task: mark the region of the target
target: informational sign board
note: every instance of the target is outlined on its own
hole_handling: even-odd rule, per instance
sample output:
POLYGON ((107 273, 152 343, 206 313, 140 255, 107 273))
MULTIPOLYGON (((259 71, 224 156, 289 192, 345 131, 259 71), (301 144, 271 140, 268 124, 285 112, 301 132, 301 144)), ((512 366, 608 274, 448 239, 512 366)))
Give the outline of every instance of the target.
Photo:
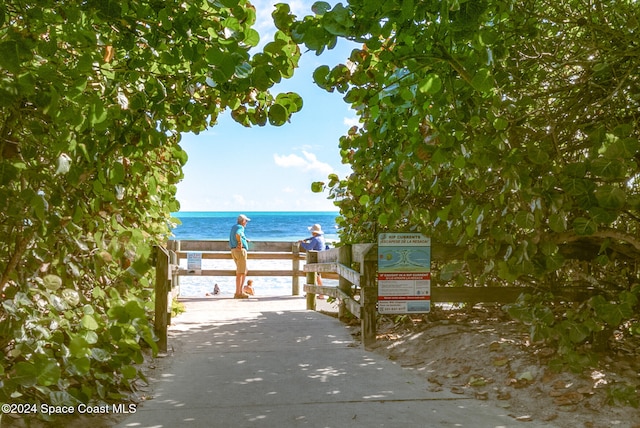
POLYGON ((190 271, 201 271, 202 259, 202 253, 196 252, 188 252, 187 255, 187 270, 190 271))
POLYGON ((384 233, 378 235, 378 312, 384 314, 427 313, 430 309, 430 286, 431 274, 430 270, 431 248, 431 239, 419 233, 384 233))

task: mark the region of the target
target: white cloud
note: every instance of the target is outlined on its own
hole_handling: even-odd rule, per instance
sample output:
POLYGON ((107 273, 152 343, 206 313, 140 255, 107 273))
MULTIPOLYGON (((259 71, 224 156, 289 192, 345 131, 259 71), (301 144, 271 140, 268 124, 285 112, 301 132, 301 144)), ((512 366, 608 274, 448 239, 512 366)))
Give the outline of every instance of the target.
POLYGON ((232 196, 233 202, 234 200, 234 205, 241 206, 245 206, 246 204, 245 198, 241 195, 237 194, 235 194, 232 196))
POLYGON ((316 155, 310 152, 303 150, 303 157, 295 154, 283 155, 274 154, 274 160, 277 165, 286 168, 296 168, 305 171, 311 171, 320 173, 324 176, 333 173, 333 168, 328 164, 317 159, 316 155))
POLYGON ((359 118, 357 117, 346 117, 343 119, 343 123, 348 126, 350 127, 355 126, 360 126, 359 118))
POLYGON ((305 169, 306 163, 304 159, 298 155, 292 154, 284 156, 281 156, 277 154, 274 154, 274 160, 276 165, 287 168, 292 167, 305 169))
POLYGON ((273 39, 276 29, 271 15, 275 9, 275 4, 282 3, 286 3, 289 5, 291 12, 299 18, 301 18, 306 15, 311 15, 311 2, 307 0, 291 0, 287 1, 277 0, 253 0, 252 3, 256 9, 256 23, 254 27, 260 34, 260 46, 262 46, 273 39))

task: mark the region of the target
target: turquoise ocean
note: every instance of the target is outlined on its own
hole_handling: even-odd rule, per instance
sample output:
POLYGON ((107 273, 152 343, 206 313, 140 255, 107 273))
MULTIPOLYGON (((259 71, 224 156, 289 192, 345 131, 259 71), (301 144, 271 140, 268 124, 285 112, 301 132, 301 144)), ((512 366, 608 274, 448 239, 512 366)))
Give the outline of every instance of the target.
MULTIPOLYGON (((310 237, 309 228, 315 224, 320 224, 325 234, 326 241, 330 244, 338 241, 337 212, 279 212, 181 212, 173 213, 173 217, 179 219, 181 223, 173 231, 173 240, 228 240, 231 227, 235 224, 239 214, 246 214, 251 220, 246 227, 246 236, 252 241, 270 241, 293 242, 310 237)), ((251 269, 291 269, 291 261, 250 260, 248 279, 253 279, 256 296, 278 296, 291 295, 291 277, 251 277, 251 269)), ((227 297, 233 294, 235 287, 235 277, 209 277, 192 276, 180 278, 180 297, 202 297, 211 293, 216 283, 221 289, 220 297, 227 297)), ((235 269, 234 261, 230 260, 202 260, 202 269, 235 269)), ((186 260, 181 260, 181 266, 186 268, 186 260)), ((333 285, 329 279, 324 285, 333 285)))

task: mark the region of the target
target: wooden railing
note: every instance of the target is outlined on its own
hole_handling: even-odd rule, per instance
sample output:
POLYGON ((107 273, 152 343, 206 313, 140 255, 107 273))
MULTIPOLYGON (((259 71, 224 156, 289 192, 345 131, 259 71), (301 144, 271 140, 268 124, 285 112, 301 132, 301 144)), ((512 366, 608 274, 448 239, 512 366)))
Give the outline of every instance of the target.
MULTIPOLYGON (((231 260, 229 245, 227 240, 172 240, 167 243, 167 248, 157 247, 155 258, 156 278, 156 291, 154 328, 158 339, 158 346, 161 351, 167 351, 167 328, 171 321, 171 304, 173 296, 179 294, 179 282, 181 276, 236 276, 236 269, 211 269, 191 270, 180 267, 180 261, 186 259, 189 252, 201 252, 203 260, 231 260)), ((249 275, 257 277, 263 277, 280 276, 292 278, 292 295, 300 295, 300 277, 307 275, 300 267, 301 261, 306 259, 306 253, 300 252, 298 243, 272 241, 251 241, 248 256, 248 260, 291 260, 291 269, 271 270, 261 270, 253 269, 249 265, 249 275)))
MULTIPOLYGON (((326 251, 307 253, 307 261, 303 269, 307 274, 307 284, 303 287, 307 294, 307 308, 315 311, 315 294, 322 294, 336 298, 339 302, 339 317, 343 317, 345 309, 361 320, 362 340, 366 347, 376 342, 376 306, 378 297, 377 282, 377 244, 358 244, 344 246, 326 251), (336 273, 339 277, 339 287, 317 286, 316 281, 317 272, 324 276, 328 273, 336 273)), ((539 291, 532 287, 502 286, 479 286, 447 287, 434 284, 437 275, 432 276, 430 299, 432 303, 497 303, 501 304, 514 302, 523 293, 531 293, 539 291)), ((590 287, 565 287, 554 290, 554 297, 558 300, 569 302, 584 301, 595 294, 604 292, 590 287)), ((460 248, 442 245, 431 247, 431 260, 436 263, 456 260, 460 253, 460 248)))
MULTIPOLYGON (((292 295, 300 295, 300 285, 299 278, 305 276, 305 272, 300 268, 300 262, 306 259, 306 253, 300 251, 298 243, 274 241, 251 241, 248 256, 248 260, 291 260, 291 269, 271 270, 263 270, 253 269, 249 264, 249 274, 254 277, 262 277, 283 276, 292 278, 292 295)), ((224 240, 170 240, 167 248, 173 253, 174 278, 175 286, 179 285, 179 276, 236 276, 236 269, 205 269, 198 271, 182 268, 178 268, 180 261, 186 259, 188 252, 197 252, 202 253, 202 260, 231 260, 231 256, 228 241, 224 240)))
MULTIPOLYGON (((320 252, 300 253, 297 243, 279 242, 251 242, 248 259, 271 260, 292 260, 291 270, 248 270, 251 276, 290 276, 292 280, 292 295, 300 295, 299 277, 306 276, 304 290, 307 294, 307 308, 315 311, 316 293, 336 298, 339 303, 339 317, 343 318, 347 311, 361 320, 363 345, 368 346, 375 343, 378 292, 377 287, 377 245, 373 243, 348 245, 320 252), (319 272, 323 277, 338 278, 338 287, 316 286, 316 276, 319 272), (303 270, 299 268, 301 260, 307 260, 303 270)), ((155 328, 161 350, 166 350, 167 326, 170 322, 171 294, 178 286, 180 276, 235 276, 235 270, 223 269, 192 271, 179 267, 181 259, 185 259, 188 252, 202 252, 202 259, 231 259, 227 241, 212 241, 169 241, 167 250, 158 246, 156 261, 156 309, 155 328)), ((513 303, 520 294, 537 291, 531 287, 496 287, 476 286, 454 287, 437 286, 432 279, 430 299, 432 303, 513 303)), ((583 301, 596 293, 595 289, 587 287, 566 287, 553 291, 557 299, 565 301, 583 301)), ((432 263, 460 259, 460 247, 442 246, 432 246, 431 253, 432 263)))
POLYGON ((307 294, 307 309, 316 310, 315 295, 322 294, 336 298, 339 302, 338 313, 339 318, 344 318, 346 310, 361 320, 361 335, 364 346, 368 346, 374 343, 376 338, 377 296, 377 246, 373 244, 355 244, 319 252, 311 251, 307 253, 307 260, 304 269, 307 274, 307 282, 304 286, 304 290, 307 294), (338 287, 316 286, 316 278, 317 272, 324 276, 328 273, 336 273, 338 277, 338 287))

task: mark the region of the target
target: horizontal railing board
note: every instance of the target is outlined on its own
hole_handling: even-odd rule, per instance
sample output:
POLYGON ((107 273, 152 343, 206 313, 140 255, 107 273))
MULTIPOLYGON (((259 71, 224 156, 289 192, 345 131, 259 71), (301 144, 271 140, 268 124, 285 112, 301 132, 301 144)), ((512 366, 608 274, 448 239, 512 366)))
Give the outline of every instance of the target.
MULTIPOLYGON (((470 303, 512 303, 516 301, 521 294, 526 293, 530 294, 539 291, 532 287, 502 287, 498 286, 478 287, 437 287, 431 286, 431 301, 441 303, 453 303, 457 302, 470 303)), ((604 293, 604 291, 600 291, 587 287, 564 287, 552 291, 556 301, 583 301, 595 295, 604 293)))
MULTIPOLYGON (((203 252, 208 251, 219 252, 230 251, 228 240, 174 240, 170 242, 172 250, 180 252, 203 252)), ((275 252, 292 253, 297 243, 290 242, 272 241, 249 241, 249 253, 254 252, 275 252)))
MULTIPOLYGON (((299 277, 306 276, 306 274, 302 271, 295 272, 292 270, 256 270, 248 269, 248 276, 255 277, 291 277, 295 275, 299 277)), ((183 276, 236 276, 236 270, 198 270, 178 269, 178 275, 183 276)))
MULTIPOLYGON (((249 251, 247 254, 248 259, 265 260, 305 260, 306 258, 304 253, 300 253, 299 255, 295 255, 291 252, 287 253, 279 252, 260 252, 258 253, 249 251)), ((219 252, 201 251, 202 259, 214 259, 218 260, 231 259, 231 254, 229 250, 225 250, 224 252, 219 252)), ((181 251, 176 253, 180 259, 186 259, 188 252, 181 251)))
POLYGON ((352 284, 360 287, 360 281, 361 275, 360 273, 341 264, 333 262, 335 263, 327 263, 307 264, 303 267, 305 272, 320 272, 324 277, 328 273, 335 273, 336 276, 344 278, 352 284))
POLYGON ((319 286, 311 284, 305 284, 303 288, 305 292, 314 294, 330 296, 340 300, 344 303, 347 308, 349 312, 358 318, 361 318, 361 311, 362 309, 359 303, 341 290, 335 287, 319 286))

